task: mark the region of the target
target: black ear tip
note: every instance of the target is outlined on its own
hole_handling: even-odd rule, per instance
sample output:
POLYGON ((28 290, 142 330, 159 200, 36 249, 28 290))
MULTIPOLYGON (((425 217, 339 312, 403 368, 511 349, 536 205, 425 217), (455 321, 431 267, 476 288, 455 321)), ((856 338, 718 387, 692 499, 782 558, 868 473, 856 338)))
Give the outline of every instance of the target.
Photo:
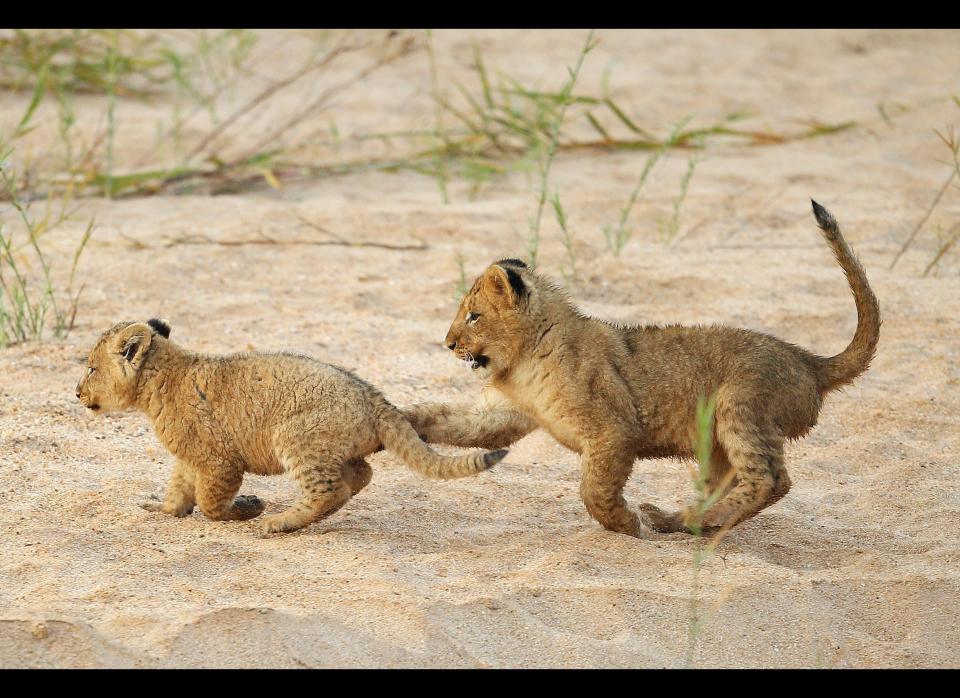
POLYGON ((509 267, 505 269, 508 281, 515 295, 519 298, 523 298, 527 292, 526 286, 518 273, 513 269, 509 267))
POLYGON ((165 338, 169 338, 171 328, 168 322, 163 319, 155 318, 148 320, 147 324, 158 334, 165 338))

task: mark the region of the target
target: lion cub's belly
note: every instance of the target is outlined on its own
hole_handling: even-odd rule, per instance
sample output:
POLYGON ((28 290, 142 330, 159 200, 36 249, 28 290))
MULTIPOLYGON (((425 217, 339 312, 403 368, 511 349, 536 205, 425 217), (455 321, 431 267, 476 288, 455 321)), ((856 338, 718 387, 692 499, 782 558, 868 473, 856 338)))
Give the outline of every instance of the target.
POLYGON ((284 470, 282 465, 277 457, 272 453, 261 458, 253 459, 248 459, 245 463, 245 472, 260 475, 271 475, 282 474, 284 470))

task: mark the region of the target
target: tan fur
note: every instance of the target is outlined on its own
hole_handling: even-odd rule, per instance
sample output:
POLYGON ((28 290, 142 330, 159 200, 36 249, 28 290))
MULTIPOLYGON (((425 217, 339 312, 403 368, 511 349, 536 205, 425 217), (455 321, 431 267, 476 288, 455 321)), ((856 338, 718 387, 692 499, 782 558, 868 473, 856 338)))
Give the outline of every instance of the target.
POLYGON ((121 322, 103 334, 89 355, 88 369, 76 388, 77 397, 95 412, 134 408, 150 416, 159 439, 177 458, 163 504, 149 502, 143 506, 175 516, 189 515, 197 504, 206 516, 216 520, 247 519, 258 516, 265 507, 255 496, 236 497, 245 472, 267 475, 289 472, 302 487, 303 497, 286 512, 263 519, 263 532, 294 531, 336 511, 371 480, 371 469, 363 458, 384 446, 421 474, 440 479, 463 477, 485 470, 503 458, 505 450, 454 457, 440 456, 421 441, 403 415, 374 388, 347 371, 301 355, 252 353, 212 357, 187 351, 168 339, 169 326, 153 319, 148 323, 121 322))
MULTIPOLYGON (((583 315, 557 286, 516 260, 504 260, 489 267, 465 296, 445 340, 448 347, 490 377, 480 405, 423 403, 406 408, 404 413, 426 441, 464 446, 503 447, 539 427, 582 457, 581 496, 589 513, 607 529, 638 536, 644 532, 644 523, 626 504, 621 493, 636 458, 676 457, 692 458, 696 434, 695 411, 698 397, 717 395, 711 486, 726 492, 704 515, 705 530, 735 525, 785 496, 791 485, 783 461, 784 440, 802 437, 815 425, 825 395, 865 372, 875 351, 880 327, 879 306, 862 269, 827 210, 814 203, 816 219, 849 280, 858 311, 858 326, 852 344, 836 357, 824 358, 765 334, 721 326, 704 327, 660 326, 626 327, 583 315)), ((649 503, 640 506, 649 525, 663 532, 686 529, 689 510, 669 514, 649 503)))

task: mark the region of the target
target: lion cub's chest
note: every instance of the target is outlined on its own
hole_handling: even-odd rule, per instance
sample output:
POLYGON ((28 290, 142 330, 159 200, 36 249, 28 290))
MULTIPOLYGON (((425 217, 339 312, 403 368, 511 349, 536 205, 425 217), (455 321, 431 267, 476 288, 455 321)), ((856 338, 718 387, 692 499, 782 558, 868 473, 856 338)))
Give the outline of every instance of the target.
POLYGON ((578 416, 580 412, 563 393, 564 381, 549 380, 538 372, 519 376, 527 379, 525 383, 505 387, 502 391, 516 408, 533 418, 538 424, 563 446, 579 454, 583 452, 584 442, 578 416))

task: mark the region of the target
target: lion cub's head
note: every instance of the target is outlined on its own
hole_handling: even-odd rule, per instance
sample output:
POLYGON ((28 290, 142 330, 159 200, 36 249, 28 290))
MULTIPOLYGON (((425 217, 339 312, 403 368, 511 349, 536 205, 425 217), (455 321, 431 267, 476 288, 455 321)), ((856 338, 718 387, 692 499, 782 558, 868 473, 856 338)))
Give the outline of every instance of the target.
POLYGON ((537 279, 524 262, 514 259, 504 259, 491 265, 476 281, 461 302, 456 316, 446 336, 445 344, 458 358, 470 362, 472 369, 482 374, 498 375, 508 370, 522 353, 538 324, 539 297, 537 279))
POLYGON ((136 400, 136 387, 139 370, 155 336, 169 337, 170 327, 164 320, 152 319, 145 323, 122 322, 113 326, 101 336, 89 354, 86 371, 76 387, 76 396, 88 408, 96 412, 105 412, 127 409, 133 406, 136 400))

